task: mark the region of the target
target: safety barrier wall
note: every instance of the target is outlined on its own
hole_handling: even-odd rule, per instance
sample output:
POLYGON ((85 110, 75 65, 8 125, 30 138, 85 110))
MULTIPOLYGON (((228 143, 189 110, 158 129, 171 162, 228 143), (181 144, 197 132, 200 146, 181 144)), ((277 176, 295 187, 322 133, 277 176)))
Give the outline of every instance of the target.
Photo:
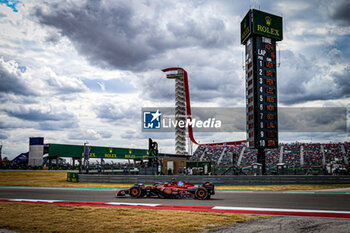
POLYGON ((201 184, 207 182, 211 182, 216 185, 270 185, 293 184, 350 184, 350 176, 276 176, 207 176, 173 176, 163 175, 159 176, 145 175, 107 175, 85 174, 79 174, 79 182, 84 183, 112 183, 133 184, 140 183, 147 184, 151 184, 155 182, 169 182, 173 178, 196 184, 201 184))

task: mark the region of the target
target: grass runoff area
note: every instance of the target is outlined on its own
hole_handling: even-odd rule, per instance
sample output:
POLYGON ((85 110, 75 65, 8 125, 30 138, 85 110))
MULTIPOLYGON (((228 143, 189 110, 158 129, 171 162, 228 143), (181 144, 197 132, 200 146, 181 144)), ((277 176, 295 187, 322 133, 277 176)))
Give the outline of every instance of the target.
MULTIPOLYGON (((264 216, 218 213, 180 211, 154 210, 121 208, 76 206, 50 205, 40 204, 18 203, 0 203, 0 229, 6 229, 18 232, 201 232, 205 230, 224 226, 255 219, 262 218, 264 216)), ((67 172, 0 172, 0 186, 27 186, 50 187, 86 187, 109 188, 127 188, 133 186, 129 184, 105 184, 71 183, 66 181, 67 172)), ((280 185, 228 186, 216 186, 216 190, 309 190, 335 188, 350 187, 350 184, 346 185, 280 185)))
POLYGON ((110 232, 201 232, 205 230, 255 219, 262 217, 260 216, 233 214, 196 212, 155 210, 115 208, 101 207, 75 206, 63 206, 36 204, 0 203, 0 229, 6 229, 18 232, 110 232))

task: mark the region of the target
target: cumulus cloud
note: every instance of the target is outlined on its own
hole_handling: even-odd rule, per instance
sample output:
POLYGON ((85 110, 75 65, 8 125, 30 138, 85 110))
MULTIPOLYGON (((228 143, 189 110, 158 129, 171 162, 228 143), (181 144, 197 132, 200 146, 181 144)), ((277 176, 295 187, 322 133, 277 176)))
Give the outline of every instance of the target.
POLYGON ((0 139, 3 140, 7 139, 8 137, 6 134, 2 133, 0 133, 0 139))
POLYGON ((327 62, 320 61, 316 61, 312 58, 306 56, 302 54, 296 54, 289 50, 281 50, 282 63, 283 65, 278 72, 278 81, 279 101, 284 104, 288 105, 298 103, 303 103, 311 101, 319 100, 340 99, 349 97, 349 79, 350 75, 349 68, 349 64, 344 63, 342 60, 342 52, 337 49, 332 48, 325 57, 327 62), (343 63, 339 67, 339 62, 343 63))
MULTIPOLYGON (((166 140, 173 139, 174 137, 174 132, 161 132, 163 133, 155 132, 144 132, 133 130, 126 130, 121 134, 121 138, 123 139, 132 140, 136 140, 140 141, 141 140, 145 140, 145 141, 149 138, 150 138, 158 142, 158 140, 166 140)), ((172 146, 174 142, 172 140, 171 144, 172 146)))
MULTIPOLYGON (((41 24, 57 29, 58 33, 70 40, 79 53, 88 59, 92 65, 117 69, 136 71, 148 71, 136 74, 136 80, 132 82, 142 93, 143 98, 169 101, 174 97, 174 87, 161 72, 155 72, 154 68, 160 70, 169 66, 180 65, 193 66, 188 70, 190 74, 191 95, 193 100, 208 102, 220 98, 238 98, 244 93, 239 91, 239 87, 244 88, 238 74, 233 69, 239 62, 231 66, 232 53, 227 50, 227 46, 232 46, 236 38, 233 31, 238 30, 238 22, 236 27, 232 27, 228 18, 217 15, 212 7, 205 4, 195 4, 188 2, 183 2, 176 4, 157 2, 150 4, 138 2, 121 1, 107 5, 105 2, 87 1, 81 3, 63 2, 58 3, 51 3, 44 7, 37 7, 33 13, 41 24), (176 7, 185 6, 182 11, 176 7)), ((104 92, 108 87, 107 83, 98 81, 96 85, 85 79, 84 83, 91 86, 98 86, 104 92)), ((215 2, 217 10, 224 10, 225 6, 215 2)))
POLYGON ((17 118, 24 120, 37 122, 46 121, 61 121, 74 118, 74 115, 71 113, 54 109, 50 107, 49 109, 40 109, 22 106, 21 106, 10 109, 6 109, 3 111, 9 115, 9 116, 17 118))
POLYGON ((86 79, 82 80, 86 87, 91 91, 101 92, 116 93, 130 93, 135 92, 138 90, 129 82, 132 80, 125 78, 114 78, 112 79, 107 80, 97 79, 86 79))
POLYGON ((29 88, 28 87, 28 81, 24 78, 22 73, 17 62, 13 60, 7 61, 6 61, 1 56, 0 61, 0 93, 13 93, 13 94, 26 96, 35 95, 35 92, 29 88))
POLYGON ((342 70, 333 73, 335 84, 337 85, 338 89, 341 94, 341 97, 349 97, 350 95, 350 66, 348 66, 343 70, 342 70))
MULTIPOLYGON (((221 18, 211 14, 207 11, 200 12, 199 7, 195 11, 184 8, 184 12, 178 11, 174 5, 170 3, 156 2, 156 7, 152 4, 133 1, 118 1, 117 3, 87 0, 80 3, 65 2, 53 3, 47 3, 47 7, 37 7, 33 13, 41 24, 56 28, 60 34, 70 39, 79 53, 88 58, 91 64, 107 67, 137 71, 151 69, 151 61, 170 50, 187 47, 202 47, 211 48, 224 47, 232 42, 232 36, 227 27, 226 22, 221 18), (200 14, 202 20, 198 21, 193 15, 200 14)), ((187 1, 181 5, 192 5, 187 1)))
POLYGON ((44 90, 47 89, 52 93, 57 94, 67 95, 68 94, 84 92, 88 90, 88 89, 83 82, 83 81, 78 78, 70 77, 63 75, 58 75, 51 69, 47 67, 42 67, 39 72, 34 74, 33 76, 38 76, 40 72, 40 75, 42 75, 41 81, 42 79, 44 88, 44 90))
POLYGON ((147 139, 147 136, 144 135, 139 132, 137 132, 133 130, 126 130, 121 136, 121 138, 126 139, 147 139))
POLYGON ((99 140, 105 138, 109 138, 113 135, 109 132, 96 131, 92 129, 87 129, 85 130, 80 130, 76 132, 73 132, 69 133, 68 138, 71 140, 99 140))
POLYGON ((350 8, 350 2, 345 0, 341 1, 337 1, 337 3, 334 8, 331 8, 331 18, 342 21, 344 23, 347 25, 350 25, 350 14, 349 16, 350 8))
MULTIPOLYGON (((16 96, 33 97, 26 100, 34 101, 35 97, 57 95, 66 95, 74 93, 86 92, 88 89, 80 79, 63 75, 57 75, 53 70, 48 67, 42 67, 36 70, 32 69, 27 70, 27 68, 19 65, 16 61, 12 60, 6 61, 2 58, 0 58, 0 96, 5 99, 12 98, 7 95, 12 94, 16 96)), ((23 98, 22 101, 26 101, 23 98)))
POLYGON ((107 103, 104 104, 98 105, 94 107, 94 110, 98 118, 103 119, 101 120, 109 122, 113 122, 116 124, 120 123, 120 121, 127 120, 135 120, 135 121, 139 119, 139 109, 129 106, 131 107, 126 107, 122 105, 117 106, 113 104, 107 103))
POLYGON ((64 121, 58 121, 52 120, 40 122, 39 121, 39 125, 38 129, 48 131, 57 131, 69 129, 75 129, 79 127, 78 123, 72 119, 70 121, 69 119, 64 121))
POLYGON ((112 133, 107 131, 98 131, 98 132, 101 136, 102 138, 107 139, 112 137, 112 133))
POLYGON ((24 129, 26 128, 30 128, 34 125, 29 125, 23 122, 19 121, 15 118, 10 119, 5 117, 4 116, 2 120, 0 120, 0 130, 10 130, 20 128, 24 129))

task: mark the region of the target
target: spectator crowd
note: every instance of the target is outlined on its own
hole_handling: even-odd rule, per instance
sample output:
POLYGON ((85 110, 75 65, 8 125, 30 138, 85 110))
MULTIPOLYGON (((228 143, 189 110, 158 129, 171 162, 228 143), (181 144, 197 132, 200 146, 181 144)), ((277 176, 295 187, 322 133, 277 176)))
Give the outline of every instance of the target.
MULTIPOLYGON (((350 142, 340 143, 328 143, 324 144, 316 143, 297 143, 279 144, 279 147, 275 149, 266 149, 265 153, 266 157, 266 167, 276 167, 279 162, 281 161, 291 167, 316 166, 321 167, 331 162, 336 160, 348 163, 350 152, 350 142)), ((226 166, 247 167, 257 162, 257 150, 251 149, 247 149, 245 145, 199 145, 190 160, 193 161, 213 161, 216 166, 226 166), (242 159, 239 162, 239 158, 242 153, 242 159)))

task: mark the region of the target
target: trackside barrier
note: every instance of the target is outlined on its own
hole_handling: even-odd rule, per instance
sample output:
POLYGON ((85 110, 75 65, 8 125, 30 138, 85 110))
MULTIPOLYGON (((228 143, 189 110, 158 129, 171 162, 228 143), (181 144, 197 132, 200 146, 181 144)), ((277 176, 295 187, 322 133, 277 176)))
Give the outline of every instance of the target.
POLYGON ((321 175, 313 176, 285 176, 281 175, 269 176, 254 176, 246 175, 236 176, 232 175, 218 176, 213 175, 211 176, 205 176, 195 175, 191 176, 177 175, 162 175, 158 176, 150 175, 105 175, 83 174, 79 174, 79 182, 84 183, 114 183, 133 184, 137 183, 150 184, 157 182, 169 182, 173 178, 196 184, 201 184, 207 182, 211 182, 216 185, 271 185, 294 184, 350 184, 350 176, 319 176, 321 175))
POLYGON ((79 173, 75 172, 67 172, 67 181, 70 182, 79 182, 79 173))

